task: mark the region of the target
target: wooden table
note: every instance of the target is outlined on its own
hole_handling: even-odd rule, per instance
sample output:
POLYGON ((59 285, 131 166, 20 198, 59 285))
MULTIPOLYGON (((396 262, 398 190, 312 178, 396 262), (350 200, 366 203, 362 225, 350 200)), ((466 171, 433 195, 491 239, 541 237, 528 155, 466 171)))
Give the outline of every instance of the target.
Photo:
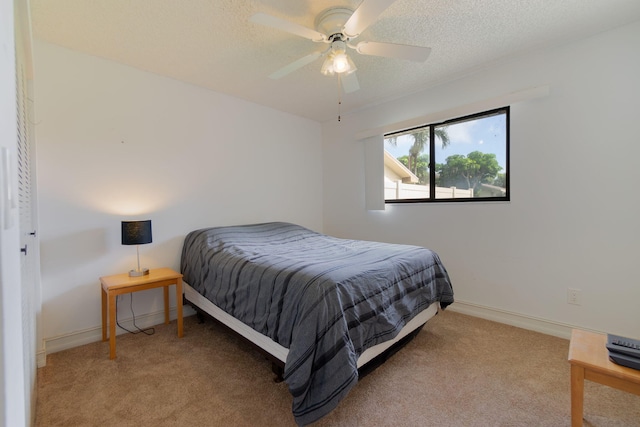
POLYGON ((116 359, 116 298, 118 295, 156 288, 163 287, 164 295, 165 324, 169 324, 169 295, 168 290, 170 285, 175 285, 176 293, 177 318, 178 338, 183 336, 182 284, 182 274, 168 268, 150 269, 148 276, 131 277, 126 273, 102 277, 100 278, 102 293, 102 341, 107 341, 107 310, 109 315, 108 321, 109 325, 110 359, 116 359))
POLYGON ((572 427, 583 426, 584 379, 619 389, 628 392, 640 395, 640 371, 618 365, 610 361, 606 347, 606 335, 573 329, 571 337, 568 359, 571 365, 571 411, 572 427))

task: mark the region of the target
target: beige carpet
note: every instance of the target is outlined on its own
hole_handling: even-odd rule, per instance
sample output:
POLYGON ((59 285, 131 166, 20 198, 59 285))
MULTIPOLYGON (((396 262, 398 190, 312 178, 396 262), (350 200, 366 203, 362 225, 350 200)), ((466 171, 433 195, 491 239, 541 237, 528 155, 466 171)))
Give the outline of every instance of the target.
MULTIPOLYGON (((291 399, 285 384, 274 382, 270 362, 212 321, 199 325, 195 317, 185 318, 185 338, 177 339, 175 324, 157 326, 154 336, 122 334, 117 339, 117 360, 108 360, 108 343, 95 343, 49 355, 46 367, 38 369, 37 426, 295 426, 291 412, 291 399)), ((431 320, 413 341, 383 365, 360 381, 338 408, 313 426, 570 426, 570 400, 569 365, 567 361, 568 341, 452 312, 445 311, 431 320)), ((586 381, 585 389, 585 426, 640 426, 640 397, 586 381)))

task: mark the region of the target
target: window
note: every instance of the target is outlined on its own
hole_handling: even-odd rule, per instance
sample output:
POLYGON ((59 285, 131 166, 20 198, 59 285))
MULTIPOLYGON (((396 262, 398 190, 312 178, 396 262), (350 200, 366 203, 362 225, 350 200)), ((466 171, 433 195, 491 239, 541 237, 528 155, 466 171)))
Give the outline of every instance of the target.
POLYGON ((385 202, 393 203, 449 201, 509 201, 509 106, 498 109, 385 135, 384 144, 384 162, 385 202))

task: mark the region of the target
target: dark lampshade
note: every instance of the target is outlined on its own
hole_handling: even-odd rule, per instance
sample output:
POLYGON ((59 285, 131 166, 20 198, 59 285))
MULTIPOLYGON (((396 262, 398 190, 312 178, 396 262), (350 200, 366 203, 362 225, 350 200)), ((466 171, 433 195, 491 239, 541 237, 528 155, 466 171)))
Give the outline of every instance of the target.
POLYGON ((152 242, 152 235, 151 220, 145 220, 141 221, 122 221, 122 245, 134 245, 147 244, 152 242))

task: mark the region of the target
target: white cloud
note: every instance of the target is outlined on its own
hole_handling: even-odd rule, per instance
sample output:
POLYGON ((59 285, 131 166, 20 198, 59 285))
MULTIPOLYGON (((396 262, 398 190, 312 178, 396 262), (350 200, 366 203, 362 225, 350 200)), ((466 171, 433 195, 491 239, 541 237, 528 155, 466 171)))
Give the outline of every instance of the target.
POLYGON ((477 123, 477 121, 467 121, 460 123, 455 124, 447 126, 447 132, 452 143, 465 143, 470 144, 474 142, 474 139, 472 138, 473 128, 477 123))

